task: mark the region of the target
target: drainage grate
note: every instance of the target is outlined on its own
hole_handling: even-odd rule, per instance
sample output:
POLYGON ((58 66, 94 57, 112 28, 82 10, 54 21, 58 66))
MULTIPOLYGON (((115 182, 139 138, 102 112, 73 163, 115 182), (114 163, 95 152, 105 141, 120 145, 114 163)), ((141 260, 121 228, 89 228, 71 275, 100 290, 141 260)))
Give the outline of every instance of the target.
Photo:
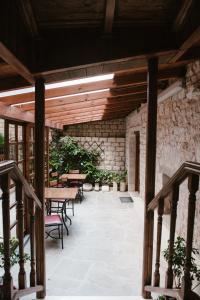
POLYGON ((130 197, 120 197, 121 204, 122 203, 128 203, 133 202, 132 198, 130 197))

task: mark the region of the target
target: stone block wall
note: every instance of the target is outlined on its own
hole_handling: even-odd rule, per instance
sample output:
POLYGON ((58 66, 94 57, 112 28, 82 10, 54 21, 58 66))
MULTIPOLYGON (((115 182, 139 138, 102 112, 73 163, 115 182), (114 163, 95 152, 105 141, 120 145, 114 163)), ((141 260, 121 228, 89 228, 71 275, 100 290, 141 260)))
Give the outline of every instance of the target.
MULTIPOLYGON (((200 162, 200 76, 200 61, 197 61, 187 66, 186 82, 186 86, 177 93, 171 97, 158 104, 157 140, 156 173, 156 193, 162 188, 164 180, 166 180, 166 176, 171 177, 184 161, 195 161, 200 162)), ((146 141, 146 134, 147 108, 145 103, 141 108, 139 112, 134 112, 127 117, 126 122, 126 163, 128 170, 130 167, 130 157, 131 153, 130 148, 131 142, 135 131, 140 131, 140 193, 143 198, 144 196, 145 178, 145 163, 146 141)), ((187 181, 181 185, 180 194, 180 198, 178 208, 177 233, 185 237, 186 235, 186 228, 188 197, 187 181)), ((198 191, 197 195, 198 199, 197 203, 195 223, 195 236, 194 243, 200 250, 200 240, 199 236, 200 230, 200 197, 198 191)))
POLYGON ((65 127, 65 134, 70 135, 68 136, 85 137, 125 137, 126 126, 125 125, 125 120, 123 119, 113 119, 115 120, 102 121, 98 121, 85 123, 74 125, 70 125, 65 127))
POLYGON ((117 120, 105 121, 99 121, 74 125, 66 126, 65 130, 65 134, 73 137, 77 140, 79 144, 83 146, 87 149, 94 149, 98 150, 101 154, 100 168, 109 170, 114 171, 124 171, 125 167, 125 119, 115 119, 117 120))

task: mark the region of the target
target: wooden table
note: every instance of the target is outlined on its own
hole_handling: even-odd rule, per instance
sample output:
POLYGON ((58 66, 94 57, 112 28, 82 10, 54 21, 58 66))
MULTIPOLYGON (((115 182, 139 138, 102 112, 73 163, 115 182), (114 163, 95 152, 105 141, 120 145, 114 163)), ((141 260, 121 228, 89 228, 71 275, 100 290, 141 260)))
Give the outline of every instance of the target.
POLYGON ((60 176, 60 179, 63 181, 71 180, 84 181, 86 179, 87 175, 85 174, 81 174, 77 173, 79 174, 64 174, 60 176))
POLYGON ((74 201, 76 198, 78 192, 78 188, 45 188, 45 198, 49 203, 50 207, 50 211, 51 213, 52 206, 51 206, 53 201, 58 203, 58 212, 59 210, 61 211, 64 224, 68 234, 68 229, 63 216, 63 211, 65 214, 65 218, 69 219, 70 220, 70 224, 72 223, 71 219, 67 216, 66 211, 66 202, 70 201, 71 199, 72 204, 72 208, 73 214, 74 216, 74 201), (62 203, 62 208, 60 209, 59 203, 62 203))
POLYGON ((78 188, 45 188, 45 198, 48 199, 66 199, 75 200, 78 190, 78 188))
POLYGON ((60 176, 61 181, 64 182, 69 182, 69 185, 72 185, 74 180, 75 182, 76 180, 76 184, 79 188, 79 194, 78 194, 80 199, 80 203, 81 203, 83 198, 84 198, 83 191, 83 183, 87 176, 86 174, 75 173, 71 173, 69 174, 64 174, 60 176))

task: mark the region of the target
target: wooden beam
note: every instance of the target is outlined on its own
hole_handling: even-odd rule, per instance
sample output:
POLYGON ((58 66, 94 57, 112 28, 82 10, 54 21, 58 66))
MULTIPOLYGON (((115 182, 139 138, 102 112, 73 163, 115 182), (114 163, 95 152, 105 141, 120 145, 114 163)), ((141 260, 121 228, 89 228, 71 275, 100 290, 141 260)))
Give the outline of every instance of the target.
POLYGON ((45 87, 43 79, 38 78, 35 83, 35 191, 37 196, 40 200, 42 204, 42 209, 36 208, 36 217, 37 221, 35 227, 36 225, 36 275, 37 285, 41 285, 45 288, 42 292, 38 292, 37 295, 38 298, 45 298, 46 294, 46 281, 45 258, 45 243, 44 245, 45 237, 45 233, 44 229, 45 225, 44 221, 45 209, 45 200, 44 196, 45 180, 45 122, 45 87))
POLYGON ((68 124, 72 124, 86 122, 91 122, 89 121, 99 118, 97 119, 104 120, 108 120, 119 118, 124 118, 129 114, 127 113, 123 113, 119 114, 114 114, 110 115, 96 114, 91 116, 71 118, 72 119, 63 119, 57 122, 61 122, 64 125, 68 124))
POLYGON ((87 115, 89 116, 96 113, 109 114, 113 115, 114 114, 120 112, 130 112, 134 110, 137 106, 133 107, 119 107, 115 109, 109 109, 104 106, 100 106, 96 109, 88 109, 82 110, 78 112, 66 113, 60 113, 48 115, 48 119, 49 119, 53 121, 60 119, 63 117, 73 118, 75 117, 84 116, 82 115, 87 116, 87 115))
POLYGON ((147 118, 146 141, 146 158, 145 181, 145 208, 144 217, 145 215, 144 224, 144 237, 143 264, 143 298, 147 299, 151 298, 151 294, 145 290, 145 285, 151 285, 152 279, 152 270, 153 248, 153 239, 154 217, 154 212, 152 211, 148 212, 148 205, 150 201, 154 198, 155 190, 155 182, 156 160, 156 143, 157 121, 157 89, 158 67, 158 58, 153 58, 148 60, 148 79, 147 102, 147 118))
POLYGON ((102 116, 98 116, 87 118, 89 117, 85 118, 84 118, 77 120, 74 119, 66 121, 63 120, 61 124, 64 126, 65 125, 71 125, 75 124, 86 123, 95 121, 100 120, 112 120, 126 117, 126 115, 121 115, 120 117, 120 115, 104 116, 100 115, 102 116))
MULTIPOLYGON (((128 97, 131 97, 132 100, 136 100, 145 99, 146 97, 146 92, 144 88, 144 86, 138 86, 134 87, 131 87, 131 89, 126 88, 122 89, 114 89, 110 91, 106 91, 95 93, 90 94, 78 95, 70 97, 64 97, 60 98, 57 100, 46 100, 45 104, 46 108, 46 109, 51 108, 56 108, 60 106, 73 104, 78 103, 81 105, 86 103, 90 101, 103 100, 109 99, 109 102, 114 103, 114 100, 120 100, 120 96, 123 101, 128 97)), ((34 103, 28 104, 30 103, 25 103, 19 107, 24 110, 33 110, 34 108, 34 103)))
MULTIPOLYGON (((15 107, 8 106, 2 103, 0 103, 0 117, 7 119, 11 119, 12 120, 26 122, 30 123, 34 123, 34 114, 30 112, 25 112, 20 110, 19 108, 15 107)), ((48 120, 46 120, 46 126, 50 127, 57 128, 54 123, 48 120)))
POLYGON ((190 14, 192 9, 192 5, 194 4, 194 0, 184 0, 184 1, 180 10, 178 13, 173 26, 174 31, 177 32, 181 31, 181 30, 183 27, 190 14))
POLYGON ((25 65, 18 59, 15 56, 1 41, 0 44, 0 57, 11 66, 15 69, 17 73, 23 77, 26 81, 32 84, 34 83, 34 79, 32 75, 25 65))
POLYGON ((176 62, 181 59, 182 56, 191 48, 197 44, 200 40, 200 26, 198 27, 197 27, 195 31, 188 37, 179 49, 179 51, 174 55, 170 58, 169 63, 173 63, 176 62))
POLYGON ((112 31, 114 17, 115 11, 115 0, 106 0, 106 4, 105 19, 105 26, 104 30, 106 34, 110 34, 112 31))
MULTIPOLYGON (((97 105, 104 105, 113 106, 118 105, 120 104, 125 105, 129 103, 133 103, 132 104, 140 102, 146 102, 146 95, 144 94, 132 95, 108 98, 105 98, 86 101, 74 101, 74 103, 67 103, 67 101, 64 103, 60 105, 50 106, 47 107, 45 111, 47 113, 52 113, 58 111, 69 111, 75 109, 83 108, 88 107, 94 107, 97 105)), ((25 104, 21 107, 26 111, 32 111, 33 113, 33 106, 27 108, 25 104)))
POLYGON ((20 1, 17 1, 18 7, 19 5, 19 10, 21 14, 23 20, 28 32, 31 37, 35 37, 39 35, 38 32, 38 28, 34 14, 30 0, 25 0, 27 1, 22 0, 18 0, 20 1))
MULTIPOLYGON (((143 86, 147 83, 146 76, 146 70, 141 72, 137 71, 132 71, 125 74, 121 73, 114 76, 114 79, 110 79, 93 83, 87 83, 71 86, 46 90, 46 98, 63 97, 68 95, 72 95, 80 93, 85 93, 98 90, 105 89, 127 88, 134 87, 143 86)), ((171 66, 169 65, 163 69, 159 70, 159 80, 161 81, 166 80, 172 78, 180 78, 184 76, 185 72, 185 67, 177 65, 179 66, 171 66)), ((31 93, 23 94, 19 96, 19 95, 4 97, 3 101, 6 101, 6 103, 13 104, 22 103, 34 100, 34 92, 31 93)))

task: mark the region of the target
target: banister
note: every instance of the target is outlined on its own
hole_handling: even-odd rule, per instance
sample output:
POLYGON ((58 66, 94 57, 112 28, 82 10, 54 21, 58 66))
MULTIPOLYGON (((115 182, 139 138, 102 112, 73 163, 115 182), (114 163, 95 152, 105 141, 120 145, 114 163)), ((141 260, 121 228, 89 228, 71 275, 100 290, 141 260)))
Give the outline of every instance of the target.
POLYGON ((11 160, 7 160, 9 161, 4 161, 0 162, 0 176, 4 174, 9 173, 11 179, 16 182, 20 182, 23 186, 24 192, 27 197, 35 201, 36 205, 41 208, 42 208, 42 206, 41 202, 38 198, 34 192, 33 188, 31 187, 23 175, 21 171, 17 166, 15 162, 11 160))
POLYGON ((200 163, 195 162, 185 161, 181 166, 174 174, 169 180, 157 194, 154 198, 149 204, 148 206, 148 210, 153 210, 157 207, 159 199, 167 196, 171 191, 173 186, 178 185, 179 185, 187 178, 189 174, 193 174, 200 175, 200 163))

